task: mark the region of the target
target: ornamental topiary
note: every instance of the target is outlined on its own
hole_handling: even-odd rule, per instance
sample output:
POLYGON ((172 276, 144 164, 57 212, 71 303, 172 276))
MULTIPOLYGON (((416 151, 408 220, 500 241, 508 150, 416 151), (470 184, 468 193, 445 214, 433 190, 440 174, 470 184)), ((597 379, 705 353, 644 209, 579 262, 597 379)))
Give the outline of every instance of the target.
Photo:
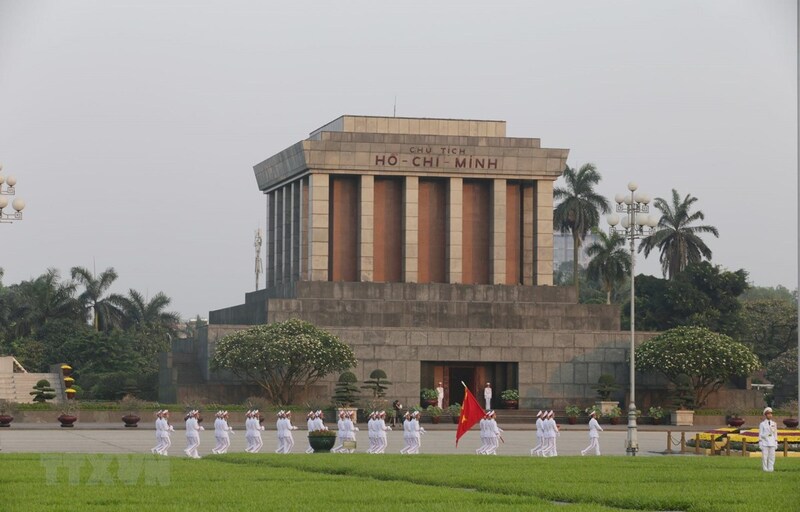
POLYGON ((43 379, 37 382, 33 389, 30 393, 33 397, 34 402, 42 403, 55 398, 55 389, 50 386, 49 380, 43 379))
POLYGON ((645 342, 635 350, 637 371, 660 371, 669 381, 678 386, 683 375, 689 377, 694 394, 694 408, 702 407, 709 396, 733 376, 747 376, 761 367, 758 358, 748 347, 723 334, 716 333, 701 327, 678 327, 664 332, 645 342))

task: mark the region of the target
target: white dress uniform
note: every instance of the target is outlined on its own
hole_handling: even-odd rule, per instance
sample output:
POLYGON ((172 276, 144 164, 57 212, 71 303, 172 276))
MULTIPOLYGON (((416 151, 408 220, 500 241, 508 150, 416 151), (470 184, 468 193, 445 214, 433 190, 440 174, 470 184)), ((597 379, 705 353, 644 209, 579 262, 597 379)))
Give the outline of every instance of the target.
POLYGON ((385 419, 386 413, 382 410, 379 414, 377 421, 378 425, 378 445, 376 453, 384 453, 388 445, 387 432, 392 430, 391 426, 386 425, 385 419))
POLYGON ((168 451, 171 445, 171 435, 174 431, 174 427, 169 424, 169 411, 165 409, 162 413, 162 425, 163 429, 162 434, 163 445, 158 453, 167 457, 168 451))
POLYGON ((592 415, 588 424, 589 428, 589 432, 590 444, 585 449, 581 451, 581 455, 585 455, 593 450, 595 453, 595 455, 600 456, 599 437, 599 432, 603 431, 602 427, 599 424, 594 415, 592 415))
MULTIPOLYGON (((778 445, 777 436, 777 425, 771 418, 766 418, 759 424, 759 444, 762 454, 762 469, 766 472, 774 472, 775 453, 778 445)), ((765 415, 772 412, 772 408, 766 408, 764 412, 765 415)))
POLYGON ((222 424, 221 426, 222 421, 219 413, 217 413, 214 424, 214 434, 216 443, 214 448, 211 449, 212 453, 216 454, 219 449, 221 448, 222 444, 221 434, 222 430, 222 424))
POLYGON ((421 434, 425 434, 425 429, 421 427, 419 421, 419 412, 416 412, 412 417, 411 422, 412 442, 412 446, 408 453, 413 454, 419 454, 421 446, 421 434))
POLYGON ((499 446, 500 440, 503 430, 497 425, 495 417, 493 411, 488 422, 487 431, 489 446, 485 453, 489 455, 496 455, 496 452, 499 446))
POLYGON ((476 450, 476 454, 485 454, 488 445, 487 440, 487 431, 486 427, 487 419, 485 415, 479 421, 479 425, 480 437, 481 445, 476 450))
POLYGON ((371 412, 367 423, 367 427, 369 446, 366 453, 375 453, 377 446, 377 439, 376 424, 375 413, 371 412))
POLYGON ((290 411, 287 411, 284 418, 283 443, 283 449, 282 453, 286 454, 291 453, 294 446, 294 440, 292 432, 299 429, 291 423, 291 415, 290 411))
POLYGON ((344 432, 344 414, 340 412, 339 418, 337 422, 337 437, 336 444, 331 450, 331 452, 340 452, 343 450, 344 432))
POLYGON ((409 454, 412 447, 412 437, 413 437, 411 429, 411 417, 407 413, 403 422, 403 429, 404 447, 400 451, 401 454, 409 454))
POLYGON ((444 392, 444 388, 440 385, 435 388, 437 395, 437 405, 439 408, 443 408, 444 392))
POLYGON ((245 451, 249 453, 253 452, 255 445, 255 427, 252 416, 252 411, 247 411, 246 415, 245 426, 245 434, 246 446, 245 451))
MULTIPOLYGON (((350 416, 346 415, 343 422, 343 441, 356 441, 356 437, 355 433, 358 429, 354 424, 350 416)), ((345 451, 349 453, 352 453, 356 450, 352 449, 344 449, 343 447, 341 451, 345 451)))
POLYGON ((535 455, 540 456, 542 455, 543 441, 543 428, 542 411, 537 412, 536 427, 536 431, 535 433, 537 442, 535 446, 530 452, 533 457, 535 455))
POLYGON ((485 408, 487 411, 491 409, 492 389, 488 382, 487 385, 484 389, 485 408))
POLYGON ((162 436, 163 427, 162 426, 162 412, 158 410, 157 416, 155 423, 156 446, 151 449, 151 453, 156 454, 161 454, 164 444, 162 436))
POLYGON ((196 410, 186 419, 186 429, 187 447, 184 451, 188 457, 198 459, 200 458, 198 451, 200 441, 199 432, 205 429, 199 425, 196 415, 196 410))
MULTIPOLYGON (((313 411, 307 415, 307 429, 309 433, 316 431, 317 427, 313 411)), ((305 452, 306 453, 313 453, 314 451, 313 446, 312 448, 309 437, 309 445, 305 452)))
POLYGON ((234 430, 230 426, 227 420, 228 412, 224 411, 221 417, 221 445, 217 452, 219 454, 226 454, 230 446, 230 436, 234 430))
POLYGON ((257 453, 262 449, 263 445, 262 432, 266 429, 261 423, 261 417, 259 411, 255 410, 253 417, 254 433, 254 443, 253 453, 257 453))
POLYGON ((542 456, 548 457, 556 455, 555 444, 555 438, 556 434, 555 423, 550 416, 550 412, 548 412, 546 417, 543 421, 543 443, 542 456))

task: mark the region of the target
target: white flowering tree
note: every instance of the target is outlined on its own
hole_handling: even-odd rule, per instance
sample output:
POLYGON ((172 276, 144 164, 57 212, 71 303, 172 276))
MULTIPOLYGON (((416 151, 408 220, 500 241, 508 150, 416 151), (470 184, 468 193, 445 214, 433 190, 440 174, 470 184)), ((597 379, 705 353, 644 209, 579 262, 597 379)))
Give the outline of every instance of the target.
POLYGON ((211 370, 229 370, 241 378, 254 382, 263 388, 271 401, 276 404, 291 404, 295 393, 301 390, 305 393, 312 384, 329 374, 343 371, 355 366, 357 362, 352 349, 332 334, 307 322, 296 319, 291 319, 283 322, 260 325, 225 336, 218 342, 211 363, 211 370))
POLYGON ((689 377, 694 391, 694 407, 701 407, 709 396, 733 376, 748 376, 760 367, 760 363, 756 355, 745 345, 735 341, 727 335, 716 333, 702 327, 678 327, 665 331, 645 342, 636 349, 636 360, 637 370, 646 371, 657 371, 663 373, 669 381, 677 386, 684 375, 689 377))

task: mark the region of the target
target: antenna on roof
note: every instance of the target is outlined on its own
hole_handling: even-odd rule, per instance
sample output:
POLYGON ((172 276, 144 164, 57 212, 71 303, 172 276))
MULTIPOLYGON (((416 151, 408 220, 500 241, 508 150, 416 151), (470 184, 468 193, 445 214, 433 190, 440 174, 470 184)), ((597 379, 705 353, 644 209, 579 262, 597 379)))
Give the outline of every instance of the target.
POLYGON ((394 100, 393 117, 396 117, 396 111, 397 101, 397 97, 395 94, 394 100))

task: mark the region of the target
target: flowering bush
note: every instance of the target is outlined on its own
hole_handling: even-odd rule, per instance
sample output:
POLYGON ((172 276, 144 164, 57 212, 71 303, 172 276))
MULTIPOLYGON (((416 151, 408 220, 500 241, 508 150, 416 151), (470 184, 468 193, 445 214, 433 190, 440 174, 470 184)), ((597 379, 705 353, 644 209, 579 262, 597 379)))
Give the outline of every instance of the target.
POLYGON ((636 349, 636 368, 641 371, 660 371, 674 384, 678 384, 683 376, 689 376, 694 393, 694 407, 702 406, 710 394, 715 391, 732 376, 747 376, 760 367, 759 360, 749 348, 725 335, 716 333, 701 327, 678 327, 664 332, 650 339, 636 349))
POLYGON ((296 319, 291 319, 284 322, 260 325, 225 336, 218 342, 211 363, 211 370, 230 370, 239 377, 255 382, 263 388, 272 402, 276 404, 292 403, 294 393, 300 389, 307 390, 309 386, 331 373, 348 369, 356 365, 357 361, 351 348, 333 335, 309 323, 296 319))

